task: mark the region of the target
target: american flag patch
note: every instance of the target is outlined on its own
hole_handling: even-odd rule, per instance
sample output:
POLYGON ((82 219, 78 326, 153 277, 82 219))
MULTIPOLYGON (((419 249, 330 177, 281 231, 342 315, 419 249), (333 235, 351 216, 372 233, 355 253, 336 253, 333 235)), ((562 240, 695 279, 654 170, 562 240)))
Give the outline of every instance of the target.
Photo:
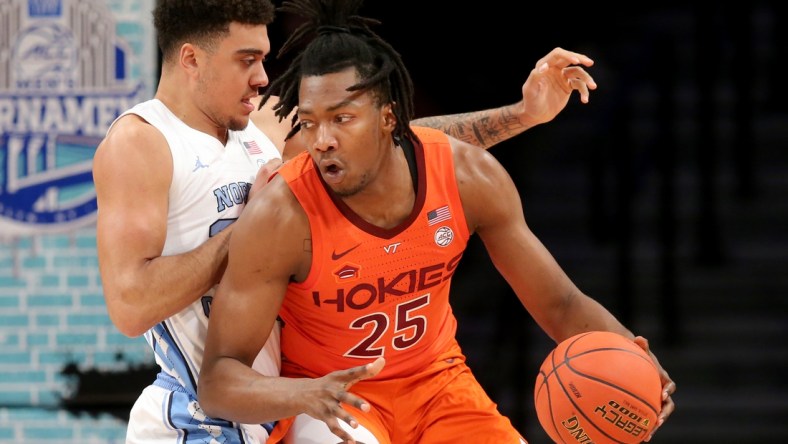
POLYGON ((243 144, 249 154, 262 154, 262 151, 255 141, 245 142, 244 140, 243 144))
POLYGON ((427 213, 428 225, 431 226, 440 222, 451 219, 451 215, 448 204, 444 206, 439 208, 438 208, 427 213))

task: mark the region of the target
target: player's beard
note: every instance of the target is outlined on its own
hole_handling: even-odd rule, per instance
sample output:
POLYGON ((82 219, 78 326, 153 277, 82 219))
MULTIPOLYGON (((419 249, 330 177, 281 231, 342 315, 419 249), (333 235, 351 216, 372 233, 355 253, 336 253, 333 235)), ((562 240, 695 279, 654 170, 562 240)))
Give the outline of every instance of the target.
POLYGON ((241 119, 229 117, 227 122, 226 127, 233 131, 239 131, 243 130, 247 127, 248 123, 248 118, 241 119))
POLYGON ((350 184, 342 184, 338 187, 332 185, 331 188, 335 195, 341 198, 346 198, 351 197, 359 193, 365 189, 369 183, 369 177, 368 173, 364 173, 357 181, 350 184))
MULTIPOLYGON (((228 114, 222 105, 216 101, 220 102, 227 99, 224 97, 217 97, 212 85, 213 81, 213 73, 207 73, 206 77, 202 77, 198 80, 197 91, 203 99, 204 103, 213 104, 214 106, 205 109, 205 113, 210 113, 209 117, 216 125, 234 131, 239 131, 243 130, 247 127, 249 118, 246 115, 242 116, 236 116, 232 114, 228 114)), ((240 103, 237 104, 240 108, 240 103)))

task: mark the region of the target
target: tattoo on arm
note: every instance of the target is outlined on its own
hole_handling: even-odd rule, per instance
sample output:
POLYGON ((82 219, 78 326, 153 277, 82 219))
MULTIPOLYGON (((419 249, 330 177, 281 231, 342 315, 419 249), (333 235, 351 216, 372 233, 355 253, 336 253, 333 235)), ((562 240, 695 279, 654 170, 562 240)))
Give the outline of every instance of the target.
POLYGON ((516 104, 488 110, 422 118, 413 120, 411 123, 416 126, 423 126, 438 129, 455 138, 478 146, 487 149, 496 144, 522 133, 528 128, 520 122, 516 112, 516 104))

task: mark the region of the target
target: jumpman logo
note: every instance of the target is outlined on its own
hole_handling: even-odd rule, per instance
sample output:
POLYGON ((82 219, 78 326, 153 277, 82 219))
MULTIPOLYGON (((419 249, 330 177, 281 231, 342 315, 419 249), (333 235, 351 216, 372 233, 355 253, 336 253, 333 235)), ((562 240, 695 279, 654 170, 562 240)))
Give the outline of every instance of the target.
POLYGON ((200 160, 199 156, 197 156, 195 166, 192 172, 194 172, 202 168, 208 168, 210 165, 203 164, 200 160))

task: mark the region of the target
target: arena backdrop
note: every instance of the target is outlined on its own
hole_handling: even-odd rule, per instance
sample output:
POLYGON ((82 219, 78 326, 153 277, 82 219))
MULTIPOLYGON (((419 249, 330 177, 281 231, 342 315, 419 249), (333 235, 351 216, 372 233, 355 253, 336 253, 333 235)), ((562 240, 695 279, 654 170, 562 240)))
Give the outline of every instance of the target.
MULTIPOLYGON (((96 256, 95 224, 97 209, 95 190, 92 179, 92 160, 97 146, 113 120, 132 104, 152 97, 158 75, 158 56, 151 16, 154 0, 1 0, 0 5, 0 443, 122 443, 126 422, 112 413, 111 405, 120 401, 114 390, 130 385, 129 370, 153 361, 142 338, 129 339, 115 330, 106 314, 96 256), (125 381, 113 380, 113 375, 125 375, 125 381)), ((117 410, 127 414, 127 403, 117 410)))
POLYGON ((150 18, 151 0, 122 1, 74 0, 11 0, 0 5, 0 127, 3 151, 0 160, 0 233, 5 237, 44 232, 61 232, 94 223, 96 214, 96 195, 92 184, 91 165, 95 148, 116 115, 136 102, 152 95, 156 60, 156 48, 150 18))

